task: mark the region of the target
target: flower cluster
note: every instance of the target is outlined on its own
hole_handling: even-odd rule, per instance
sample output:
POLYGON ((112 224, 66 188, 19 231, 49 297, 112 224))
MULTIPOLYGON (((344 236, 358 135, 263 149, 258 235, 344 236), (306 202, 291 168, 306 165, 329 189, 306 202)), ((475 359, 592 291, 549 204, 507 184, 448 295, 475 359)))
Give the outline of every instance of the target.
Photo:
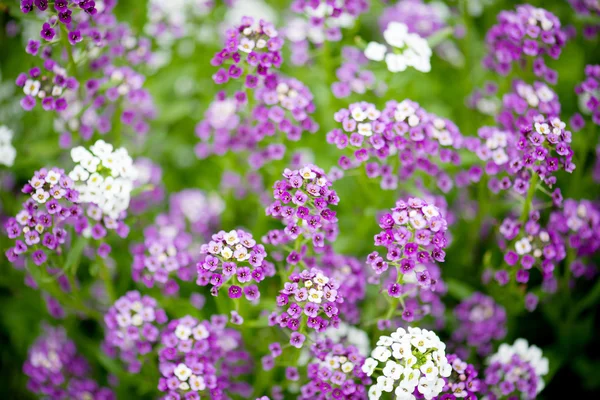
POLYGON ((287 38, 293 42, 309 42, 320 45, 326 41, 331 42, 336 42, 342 40, 342 29, 353 27, 358 16, 368 11, 369 7, 369 0, 294 0, 291 6, 293 12, 302 16, 291 21, 290 26, 286 32, 287 38))
POLYGON ((575 91, 580 97, 580 103, 585 114, 591 114, 593 123, 600 126, 600 65, 587 65, 585 68, 585 73, 586 79, 580 84, 575 87, 575 91))
POLYGON ((27 386, 28 390, 42 398, 50 398, 58 400, 76 399, 115 400, 115 395, 110 389, 98 386, 96 382, 89 377, 89 366, 86 360, 79 355, 74 342, 68 338, 64 329, 45 326, 43 334, 33 343, 29 349, 27 358, 23 366, 23 372, 30 378, 27 386))
POLYGON ((536 117, 541 114, 546 115, 549 119, 559 117, 561 108, 558 96, 548 85, 542 82, 535 82, 532 86, 520 80, 513 81, 513 91, 505 94, 502 100, 502 107, 499 114, 496 119, 502 128, 518 135, 520 132, 521 127, 533 124, 536 117))
POLYGON ((322 169, 314 165, 308 165, 298 170, 285 169, 283 175, 285 179, 275 182, 273 192, 274 202, 266 208, 266 214, 281 220, 287 227, 282 230, 271 230, 262 241, 276 247, 294 240, 295 245, 293 250, 289 253, 286 259, 287 263, 293 267, 301 262, 306 252, 306 244, 310 242, 315 252, 320 252, 324 247, 326 242, 332 242, 337 238, 338 230, 336 212, 330 207, 339 204, 339 198, 335 190, 331 189, 332 183, 322 169))
POLYGON ((323 332, 329 325, 336 326, 339 321, 337 304, 344 302, 338 291, 339 283, 323 274, 319 269, 314 268, 293 274, 289 278, 290 282, 286 282, 276 299, 278 307, 283 310, 279 313, 273 313, 269 321, 270 326, 278 324, 281 328, 287 328, 293 331, 290 341, 291 345, 297 348, 301 348, 306 338, 302 332, 306 332, 306 328, 313 329, 318 332, 323 332))
POLYGON ((475 348, 479 355, 486 356, 492 352, 493 340, 502 340, 506 335, 506 329, 507 319, 505 309, 501 306, 494 302, 493 298, 477 292, 457 305, 454 311, 458 324, 452 335, 452 339, 457 342, 475 348))
POLYGON ((44 68, 43 70, 38 67, 31 68, 27 74, 21 73, 17 78, 16 85, 23 88, 23 93, 26 95, 21 100, 20 104, 24 110, 30 111, 38 104, 36 99, 40 99, 42 107, 45 111, 53 111, 60 112, 67 109, 68 103, 65 96, 69 91, 73 91, 77 89, 80 84, 72 77, 67 77, 67 71, 51 59, 47 59, 44 63, 44 68))
POLYGON ((256 23, 252 17, 243 17, 240 25, 227 31, 225 46, 222 50, 216 53, 211 62, 212 66, 220 66, 226 63, 232 63, 228 69, 221 68, 213 75, 213 79, 216 84, 224 84, 230 79, 237 79, 244 76, 246 86, 251 87, 255 84, 256 80, 267 75, 272 68, 279 68, 283 61, 280 51, 283 45, 283 40, 275 28, 271 23, 261 20, 256 23))
POLYGON ((429 72, 431 68, 430 60, 432 52, 427 40, 415 33, 409 33, 409 29, 404 23, 394 22, 390 22, 385 30, 383 35, 386 42, 391 48, 391 52, 386 45, 376 42, 370 42, 365 49, 364 53, 367 58, 374 61, 381 61, 385 60, 388 70, 393 73, 405 71, 409 66, 421 72, 429 72))
POLYGON ((404 328, 399 328, 389 336, 381 336, 377 342, 377 346, 363 364, 362 371, 371 376, 377 371, 377 381, 368 391, 369 399, 373 400, 381 398, 383 392, 394 392, 399 400, 415 400, 415 394, 430 400, 441 393, 445 385, 445 379, 451 375, 452 368, 445 355, 445 345, 434 332, 424 329, 408 327, 408 333, 404 328))
MULTIPOLYGON (((455 124, 448 120, 429 113, 420 107, 418 103, 409 100, 405 100, 399 103, 395 101, 388 101, 382 112, 372 104, 364 102, 351 104, 348 109, 342 109, 334 115, 335 121, 341 123, 343 129, 335 129, 327 134, 327 142, 341 149, 349 148, 354 151, 353 158, 341 156, 338 163, 344 169, 350 169, 364 163, 367 176, 371 178, 381 177, 381 189, 395 190, 398 184, 398 179, 406 180, 419 170, 425 171, 429 175, 436 176, 437 185, 445 193, 452 188, 453 182, 449 175, 433 161, 437 158, 444 163, 460 164, 460 156, 457 151, 467 142, 462 136, 455 124)), ((469 170, 470 181, 478 181, 481 175, 469 170)))
POLYGON ((395 22, 405 24, 409 32, 418 34, 421 37, 426 38, 432 35, 447 26, 446 17, 448 9, 444 7, 443 3, 425 3, 421 0, 403 0, 386 8, 379 19, 379 24, 382 30, 386 29, 390 23, 395 22))
POLYGON ((548 225, 554 227, 564 238, 566 244, 575 251, 576 259, 566 268, 570 268, 574 277, 586 276, 589 280, 597 275, 597 267, 592 263, 586 265, 587 259, 597 253, 600 249, 600 208, 593 202, 586 200, 565 199, 563 209, 555 211, 550 214, 548 225))
POLYGON ((469 364, 463 361, 454 354, 448 354, 447 357, 448 362, 452 367, 452 371, 449 377, 445 378, 446 384, 442 390, 442 394, 436 399, 441 400, 456 400, 460 399, 473 400, 477 400, 478 392, 482 391, 483 385, 482 381, 478 377, 478 372, 472 364, 469 364))
POLYGON ((116 301, 104 316, 104 321, 106 325, 105 344, 110 350, 118 350, 120 358, 126 363, 130 373, 138 373, 142 367, 144 358, 153 351, 153 347, 159 341, 160 327, 167 322, 166 312, 159 308, 155 299, 146 295, 142 296, 138 291, 130 291, 116 301))
POLYGON ((84 229, 84 222, 88 222, 83 213, 82 208, 77 204, 79 195, 72 180, 60 168, 36 170, 33 177, 23 188, 23 192, 31 196, 23 205, 23 209, 15 217, 8 220, 5 225, 6 232, 9 239, 15 239, 15 246, 7 250, 6 255, 10 262, 15 262, 21 255, 32 251, 31 258, 36 265, 43 265, 47 260, 46 251, 61 252, 61 245, 65 243, 67 238, 67 231, 63 228, 64 222, 74 217, 82 223, 76 223, 76 228, 84 229))
POLYGON ((187 230, 185 220, 169 214, 159 214, 155 220, 155 224, 144 228, 144 243, 136 245, 132 248, 133 259, 132 268, 132 274, 134 281, 141 281, 148 287, 158 286, 162 288, 165 295, 172 296, 179 292, 179 285, 172 275, 184 281, 192 281, 195 273, 194 266, 198 258, 194 256, 193 239, 187 230))
POLYGON ((13 137, 13 131, 4 125, 0 125, 0 163, 10 167, 12 166, 16 157, 16 151, 11 142, 13 137))
POLYGON ((510 72, 513 63, 526 61, 527 57, 533 57, 533 71, 535 75, 551 83, 555 84, 557 80, 557 73, 545 65, 543 56, 548 55, 552 58, 557 59, 566 43, 567 37, 565 32, 561 28, 560 21, 555 15, 544 9, 534 7, 528 4, 516 6, 516 12, 510 11, 503 11, 498 14, 498 23, 487 32, 486 41, 488 48, 488 53, 483 62, 484 67, 493 70, 502 75, 506 75, 510 72))
POLYGON ((256 81, 251 87, 256 88, 253 99, 256 104, 250 109, 246 92, 239 92, 228 98, 224 92, 219 93, 206 111, 204 119, 196 125, 195 132, 201 141, 196 145, 195 152, 198 158, 203 159, 211 155, 222 155, 228 152, 249 152, 248 161, 252 169, 259 169, 270 161, 282 159, 286 150, 285 144, 271 143, 261 148, 260 146, 266 139, 279 134, 291 141, 299 141, 304 132, 315 133, 319 126, 310 115, 315 111, 312 94, 305 85, 296 79, 283 77, 275 74, 270 74, 261 82, 256 81))
POLYGON ((544 228, 541 224, 539 211, 533 211, 529 215, 527 220, 523 222, 507 217, 500 226, 501 242, 501 247, 506 249, 504 260, 509 268, 496 271, 495 280, 501 285, 505 285, 512 279, 521 284, 528 284, 530 277, 530 270, 535 267, 541 270, 544 290, 552 293, 556 291, 556 279, 553 272, 558 263, 566 258, 566 246, 557 226, 549 224, 544 228))
POLYGON ((98 140, 91 146, 89 151, 83 147, 79 146, 71 149, 71 156, 76 165, 69 175, 72 180, 76 182, 76 187, 80 194, 79 201, 83 203, 91 203, 97 205, 103 213, 114 219, 122 218, 122 213, 128 209, 133 183, 137 176, 137 172, 133 165, 133 161, 124 147, 114 150, 112 145, 107 143, 102 140, 98 140))
POLYGON ((549 366, 548 360, 542 356, 542 351, 535 345, 530 346, 525 339, 517 339, 513 345, 503 344, 499 347, 498 352, 491 356, 488 361, 489 365, 484 372, 485 380, 489 393, 488 398, 494 400, 502 398, 520 398, 526 400, 534 400, 544 387, 543 376, 547 374, 549 366))
POLYGON ((308 364, 307 371, 308 383, 301 387, 299 399, 306 400, 331 398, 348 400, 366 397, 366 386, 372 382, 361 369, 365 359, 355 346, 346 346, 328 339, 316 341, 311 347, 309 352, 316 359, 308 364))
MULTIPOLYGON (((541 114, 533 118, 533 123, 521 127, 519 135, 513 135, 509 132, 487 127, 480 129, 479 134, 485 141, 476 152, 481 159, 487 162, 485 170, 488 175, 499 175, 499 179, 495 177, 489 181, 489 188, 495 192, 512 188, 518 194, 525 195, 531 186, 537 183, 538 177, 542 179, 545 184, 551 187, 557 182, 555 174, 560 168, 571 174, 575 168, 573 161, 573 151, 571 147, 572 135, 570 131, 566 130, 566 124, 557 117, 547 118, 541 114)), ((553 200, 559 204, 561 200, 557 197, 553 200)), ((559 195, 559 190, 553 197, 559 195)))
POLYGON ((205 259, 197 264, 198 275, 197 284, 202 286, 211 285, 211 294, 217 297, 219 288, 224 287, 228 292, 228 296, 234 300, 244 296, 250 301, 255 301, 261 296, 257 285, 253 284, 263 281, 268 272, 264 271, 273 269, 266 260, 267 254, 263 245, 257 244, 250 233, 239 229, 228 232, 220 231, 213 235, 210 242, 201 246, 200 253, 206 255, 205 259))
MULTIPOLYGON (((441 214, 439 208, 418 198, 409 198, 408 201, 398 200, 391 213, 386 213, 379 219, 379 225, 383 230, 375 236, 375 246, 386 246, 387 252, 385 259, 376 251, 371 253, 367 258, 367 262, 378 275, 383 274, 391 265, 397 276, 397 282, 387 292, 394 297, 398 296, 405 276, 415 274, 415 269, 417 265, 445 261, 445 253, 444 248, 449 244, 445 234, 448 228, 447 223, 441 214)), ((427 289, 435 285, 428 271, 424 269, 416 273, 416 280, 419 285, 427 289)))
POLYGON ((348 97, 353 93, 364 94, 369 90, 379 90, 383 86, 375 87, 376 82, 374 73, 364 68, 369 61, 360 50, 354 47, 346 46, 342 48, 342 57, 344 61, 340 67, 336 71, 336 76, 338 81, 334 82, 331 87, 333 95, 337 98, 344 98, 348 97))
POLYGON ((205 397, 210 398, 222 398, 224 392, 239 393, 242 397, 249 398, 248 386, 233 380, 238 376, 250 372, 249 354, 241 349, 242 343, 241 336, 237 331, 225 328, 226 317, 214 315, 211 321, 199 321, 189 315, 180 319, 170 321, 161 336, 162 347, 159 351, 159 369, 161 376, 158 385, 158 389, 166 394, 164 399, 181 399, 198 400, 205 397))

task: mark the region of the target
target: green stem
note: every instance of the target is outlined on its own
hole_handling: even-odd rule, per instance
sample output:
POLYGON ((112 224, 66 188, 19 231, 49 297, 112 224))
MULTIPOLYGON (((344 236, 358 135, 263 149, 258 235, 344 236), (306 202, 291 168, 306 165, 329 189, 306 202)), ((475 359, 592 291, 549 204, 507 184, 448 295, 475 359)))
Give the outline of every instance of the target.
POLYGON ((110 270, 104 261, 105 260, 101 260, 100 265, 100 275, 104 283, 106 291, 110 304, 112 304, 117 299, 116 292, 112 279, 110 270))
POLYGON ((526 222, 529 216, 535 192, 536 192, 539 179, 539 175, 533 171, 530 181, 530 186, 528 190, 522 213, 520 219, 521 222, 526 222))

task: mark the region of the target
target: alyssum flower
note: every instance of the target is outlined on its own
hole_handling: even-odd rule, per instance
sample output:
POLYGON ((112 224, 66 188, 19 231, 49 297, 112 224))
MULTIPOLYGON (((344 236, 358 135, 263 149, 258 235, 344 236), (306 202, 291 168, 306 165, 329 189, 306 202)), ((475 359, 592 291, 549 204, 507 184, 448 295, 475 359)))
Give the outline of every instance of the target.
POLYGON ((404 328, 399 328, 389 336, 381 336, 377 342, 377 346, 363 364, 362 371, 369 376, 377 377, 375 384, 371 386, 368 392, 369 400, 375 400, 380 398, 384 392, 394 392, 399 400, 416 400, 415 394, 430 400, 441 393, 445 385, 445 379, 451 375, 452 368, 445 355, 445 345, 434 332, 423 329, 409 327, 407 332, 404 328))

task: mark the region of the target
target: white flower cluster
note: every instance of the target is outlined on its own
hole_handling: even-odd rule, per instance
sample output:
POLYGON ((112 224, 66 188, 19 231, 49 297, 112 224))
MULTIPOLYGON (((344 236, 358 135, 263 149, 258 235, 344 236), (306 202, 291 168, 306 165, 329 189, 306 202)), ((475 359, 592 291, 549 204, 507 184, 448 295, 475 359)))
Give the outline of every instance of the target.
MULTIPOLYGON (((527 340, 520 338, 515 341, 513 345, 509 345, 505 343, 501 344, 497 352, 488 358, 488 364, 499 362, 502 364, 509 364, 516 354, 521 360, 530 364, 534 370, 538 378, 537 393, 541 392, 545 385, 542 377, 549 373, 549 363, 548 359, 544 357, 541 349, 534 345, 530 346, 527 340)), ((515 380, 519 378, 518 375, 515 380)))
POLYGON ((14 161, 16 157, 16 151, 11 142, 13 135, 13 131, 5 126, 0 126, 0 163, 10 167, 14 164, 14 161))
POLYGON ((71 156, 76 165, 74 169, 69 173, 69 177, 75 181, 76 187, 80 194, 79 201, 83 203, 92 203, 97 205, 105 215, 115 219, 119 218, 120 213, 128 209, 134 181, 137 177, 137 171, 130 156, 125 148, 119 148, 113 151, 113 146, 99 139, 95 144, 91 146, 89 151, 83 147, 79 146, 71 149, 71 156))
POLYGON ((444 378, 450 376, 452 369, 445 355, 445 345, 434 332, 424 329, 408 327, 408 333, 404 328, 399 328, 389 336, 381 336, 377 343, 377 347, 371 352, 371 357, 366 359, 361 371, 371 377, 377 367, 382 368, 382 375, 377 377, 376 384, 370 387, 368 394, 370 400, 375 400, 381 398, 383 392, 395 392, 398 400, 415 400, 414 394, 415 389, 428 400, 432 399, 440 394, 445 384, 444 378))
POLYGON ((409 33, 406 25, 398 22, 391 22, 387 27, 383 35, 388 45, 392 47, 392 51, 388 51, 388 46, 377 42, 370 42, 365 49, 364 53, 367 58, 374 61, 386 61, 389 72, 400 72, 412 67, 421 72, 429 72, 431 68, 430 60, 432 52, 427 40, 414 33, 409 33))

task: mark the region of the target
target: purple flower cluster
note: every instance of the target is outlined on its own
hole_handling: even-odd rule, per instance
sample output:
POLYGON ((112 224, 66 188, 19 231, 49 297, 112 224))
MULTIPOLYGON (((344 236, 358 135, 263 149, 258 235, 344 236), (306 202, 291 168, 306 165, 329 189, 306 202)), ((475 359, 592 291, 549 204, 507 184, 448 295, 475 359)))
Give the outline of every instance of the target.
POLYGON ((226 63, 231 64, 227 70, 221 68, 213 75, 213 79, 216 84, 224 84, 230 79, 238 79, 245 76, 245 85, 249 88, 254 87, 259 79, 267 75, 272 68, 279 68, 283 61, 280 51, 284 42, 273 25, 261 19, 257 24, 252 17, 243 17, 240 26, 227 30, 225 46, 221 51, 217 52, 211 61, 212 66, 220 66, 226 63))
POLYGON ((266 214, 282 221, 287 227, 282 230, 271 230, 262 241, 275 247, 294 241, 294 248, 287 256, 286 260, 293 270, 296 264, 301 264, 307 251, 307 244, 311 245, 314 252, 322 252, 326 242, 333 242, 338 234, 338 220, 335 211, 331 208, 339 203, 339 198, 330 181, 323 170, 314 165, 309 164, 298 170, 285 169, 283 174, 284 179, 275 182, 273 192, 274 201, 266 209, 266 214))
POLYGON ((450 377, 444 379, 446 382, 442 394, 434 398, 436 400, 457 400, 461 399, 470 400, 477 400, 477 395, 483 387, 483 383, 478 378, 478 372, 473 365, 462 361, 459 357, 454 354, 447 354, 448 363, 452 366, 452 371, 450 377))
POLYGON ((580 96, 580 101, 583 106, 585 114, 591 114, 593 123, 600 126, 600 65, 587 65, 585 68, 585 80, 580 84, 575 87, 576 94, 580 96))
POLYGON ((305 400, 317 399, 321 400, 330 399, 338 399, 349 400, 365 398, 367 394, 366 386, 371 384, 371 380, 362 370, 365 359, 354 346, 347 346, 334 342, 330 339, 317 340, 311 347, 309 352, 316 359, 308 364, 307 371, 308 382, 301 387, 298 399, 305 400))
POLYGON ((396 22, 406 24, 409 33, 415 33, 424 38, 426 38, 432 35, 447 26, 442 10, 439 4, 436 5, 425 3, 421 0, 402 0, 386 8, 379 19, 379 24, 382 32, 385 30, 390 22, 396 22))
POLYGON ((255 85, 256 89, 251 108, 245 92, 237 92, 233 97, 227 97, 225 92, 220 92, 205 113, 205 119, 196 125, 195 132, 201 141, 196 146, 195 151, 198 158, 203 159, 211 155, 222 155, 228 152, 249 152, 248 161, 252 169, 258 169, 272 160, 282 160, 286 150, 285 144, 273 143, 260 147, 266 140, 279 134, 291 141, 299 141, 304 132, 315 133, 318 129, 318 125, 310 115, 315 111, 312 94, 306 86, 296 79, 270 74, 259 84, 255 85))
POLYGON ((498 23, 489 30, 486 36, 486 41, 488 48, 488 54, 483 61, 484 68, 493 70, 501 75, 506 75, 510 72, 513 63, 526 64, 530 58, 533 58, 533 71, 536 76, 545 79, 548 83, 556 84, 557 78, 557 72, 545 66, 544 55, 547 55, 554 59, 558 58, 567 40, 567 35, 561 28, 560 21, 555 15, 544 9, 534 7, 528 4, 516 6, 516 11, 503 11, 498 14, 498 23))
POLYGON ((473 295, 459 303, 454 310, 454 314, 457 320, 458 325, 452 335, 452 339, 456 342, 470 347, 474 347, 479 355, 485 356, 491 353, 493 346, 493 340, 501 340, 506 336, 507 328, 507 317, 505 309, 499 305, 490 297, 476 291, 473 295))
POLYGON ((257 244, 250 233, 239 229, 228 232, 220 231, 213 235, 210 242, 201 246, 200 253, 206 255, 204 260, 199 262, 197 266, 198 274, 197 284, 201 286, 212 285, 211 294, 216 297, 220 288, 227 289, 229 298, 237 299, 243 296, 248 300, 253 302, 259 299, 260 293, 258 286, 254 284, 262 281, 267 276, 272 276, 273 266, 266 260, 267 254, 262 244, 257 244))
POLYGON ((155 344, 159 342, 160 329, 168 320, 165 311, 159 308, 155 299, 146 295, 142 296, 138 291, 130 291, 116 301, 110 308, 104 317, 106 327, 104 347, 110 354, 119 353, 119 357, 127 364, 127 368, 130 373, 137 373, 141 370, 145 357, 153 351, 155 344))
POLYGON ((155 219, 155 224, 144 228, 144 243, 132 246, 133 259, 132 268, 133 281, 142 282, 148 287, 158 286, 162 288, 165 295, 172 296, 179 292, 179 285, 172 275, 176 275, 180 279, 184 281, 192 281, 194 276, 194 266, 197 260, 193 254, 192 243, 193 237, 187 231, 185 221, 168 214, 161 214, 155 219))
MULTIPOLYGON (((368 178, 381 177, 381 189, 393 190, 397 188, 399 179, 403 181, 409 179, 416 171, 420 170, 433 177, 440 189, 445 192, 449 191, 453 185, 452 178, 433 160, 438 159, 442 162, 459 165, 461 160, 457 150, 464 146, 476 150, 477 141, 465 139, 452 122, 427 112, 415 102, 406 99, 399 103, 395 101, 388 101, 384 110, 380 111, 372 104, 364 102, 351 104, 348 109, 342 109, 334 115, 335 121, 342 124, 342 129, 335 129, 327 134, 327 142, 341 149, 349 148, 354 152, 352 158, 344 155, 339 160, 340 167, 345 170, 354 168, 364 163, 368 178)), ((481 175, 480 171, 470 170, 467 181, 478 181, 481 175)))
POLYGON ((550 214, 548 225, 554 227, 563 237, 569 248, 574 250, 576 258, 571 264, 567 266, 571 271, 574 277, 579 277, 583 276, 590 279, 596 276, 598 272, 596 265, 589 259, 600 250, 600 208, 597 204, 587 200, 583 200, 565 199, 563 209, 555 211, 550 214))
POLYGON ((542 82, 535 82, 532 86, 520 80, 515 80, 512 86, 513 90, 503 96, 502 107, 499 114, 496 119, 502 128, 518 135, 520 132, 521 127, 533 125, 536 117, 541 114, 545 115, 550 119, 555 118, 560 116, 561 106, 557 94, 546 84, 542 82))
POLYGON ((249 398, 251 388, 247 383, 234 381, 236 377, 249 373, 252 368, 249 354, 242 349, 242 342, 241 335, 236 330, 224 328, 228 318, 224 316, 213 316, 211 321, 200 321, 190 316, 186 316, 180 319, 170 321, 161 336, 162 347, 159 351, 159 370, 161 375, 157 389, 166 394, 162 399, 169 400, 198 400, 205 397, 213 399, 227 399, 227 393, 237 393, 243 398, 249 398))
POLYGON ((45 326, 43 334, 33 343, 29 349, 27 358, 23 366, 23 371, 29 378, 27 388, 33 393, 43 398, 59 400, 75 399, 114 400, 116 395, 109 389, 99 386, 90 376, 90 369, 86 360, 78 354, 74 342, 68 338, 64 329, 45 326))
MULTIPOLYGON (((444 248, 449 244, 445 234, 449 226, 438 208, 418 198, 409 198, 406 202, 402 200, 396 201, 396 206, 382 216, 379 221, 382 231, 374 237, 375 245, 386 247, 387 253, 384 259, 376 250, 367 256, 367 263, 379 276, 387 271, 390 266, 397 274, 397 282, 388 288, 388 294, 393 297, 397 297, 400 293, 401 286, 404 282, 404 276, 413 275, 417 265, 446 261, 444 248)), ((419 285, 427 289, 435 285, 427 269, 416 272, 416 278, 419 285)))
POLYGON ((376 80, 374 74, 370 71, 364 68, 368 64, 368 60, 360 50, 354 47, 344 46, 342 49, 342 57, 344 61, 340 67, 336 71, 336 76, 338 80, 331 85, 333 95, 337 98, 344 98, 348 97, 353 93, 364 94, 369 90, 375 89, 376 80))
POLYGON ((6 233, 9 239, 15 239, 15 246, 8 249, 5 254, 10 262, 14 262, 20 259, 22 255, 30 253, 32 261, 38 266, 44 264, 49 260, 47 252, 59 254, 63 254, 63 245, 68 242, 69 233, 65 228, 70 225, 76 234, 93 239, 98 243, 97 252, 98 256, 105 258, 110 253, 111 249, 109 245, 103 241, 109 230, 115 230, 119 236, 126 237, 128 233, 128 227, 122 222, 104 215, 98 207, 92 204, 83 208, 79 203, 79 193, 75 188, 73 180, 61 169, 56 168, 44 169, 35 172, 31 180, 23 187, 22 191, 31 197, 23 203, 23 208, 14 218, 10 218, 5 224, 6 233))
POLYGON ((45 111, 52 111, 61 112, 67 109, 68 105, 66 97, 67 94, 78 89, 79 84, 75 78, 67 76, 67 71, 50 58, 46 58, 43 65, 43 69, 36 67, 31 68, 27 73, 21 73, 17 78, 15 82, 17 86, 22 88, 25 95, 21 100, 20 104, 24 110, 30 111, 38 104, 36 99, 40 99, 42 107, 45 111))
POLYGON ((543 282, 543 290, 553 294, 556 290, 557 282, 553 272, 560 262, 566 258, 566 250, 565 242, 557 225, 547 224, 545 228, 541 224, 539 211, 532 211, 527 220, 521 221, 508 217, 504 219, 500 228, 500 245, 505 251, 504 260, 508 267, 495 272, 495 280, 501 285, 506 285, 510 280, 514 280, 518 283, 525 285, 530 281, 530 271, 535 267, 541 271, 543 282))
POLYGON ((297 348, 301 348, 306 338, 304 334, 307 328, 320 332, 324 331, 329 325, 336 326, 339 322, 339 310, 337 306, 345 301, 338 292, 339 286, 338 282, 326 276, 321 270, 315 268, 292 274, 277 297, 277 304, 281 312, 274 312, 268 321, 271 326, 278 325, 282 328, 287 328, 293 332, 290 339, 290 344, 297 348))
MULTIPOLYGON (((480 129, 479 136, 485 141, 476 152, 481 159, 486 161, 485 172, 491 176, 499 176, 491 179, 488 184, 491 190, 495 192, 512 188, 518 195, 525 195, 528 191, 531 184, 535 184, 537 178, 533 179, 532 174, 539 176, 545 184, 551 187, 556 183, 555 173, 560 169, 572 173, 575 168, 573 161, 573 151, 571 147, 572 135, 570 131, 566 130, 566 124, 557 117, 547 118, 542 115, 534 116, 533 123, 520 127, 520 133, 516 135, 494 128, 484 127, 480 129)), ((552 196, 555 204, 560 205, 562 198, 558 188, 552 196)))

